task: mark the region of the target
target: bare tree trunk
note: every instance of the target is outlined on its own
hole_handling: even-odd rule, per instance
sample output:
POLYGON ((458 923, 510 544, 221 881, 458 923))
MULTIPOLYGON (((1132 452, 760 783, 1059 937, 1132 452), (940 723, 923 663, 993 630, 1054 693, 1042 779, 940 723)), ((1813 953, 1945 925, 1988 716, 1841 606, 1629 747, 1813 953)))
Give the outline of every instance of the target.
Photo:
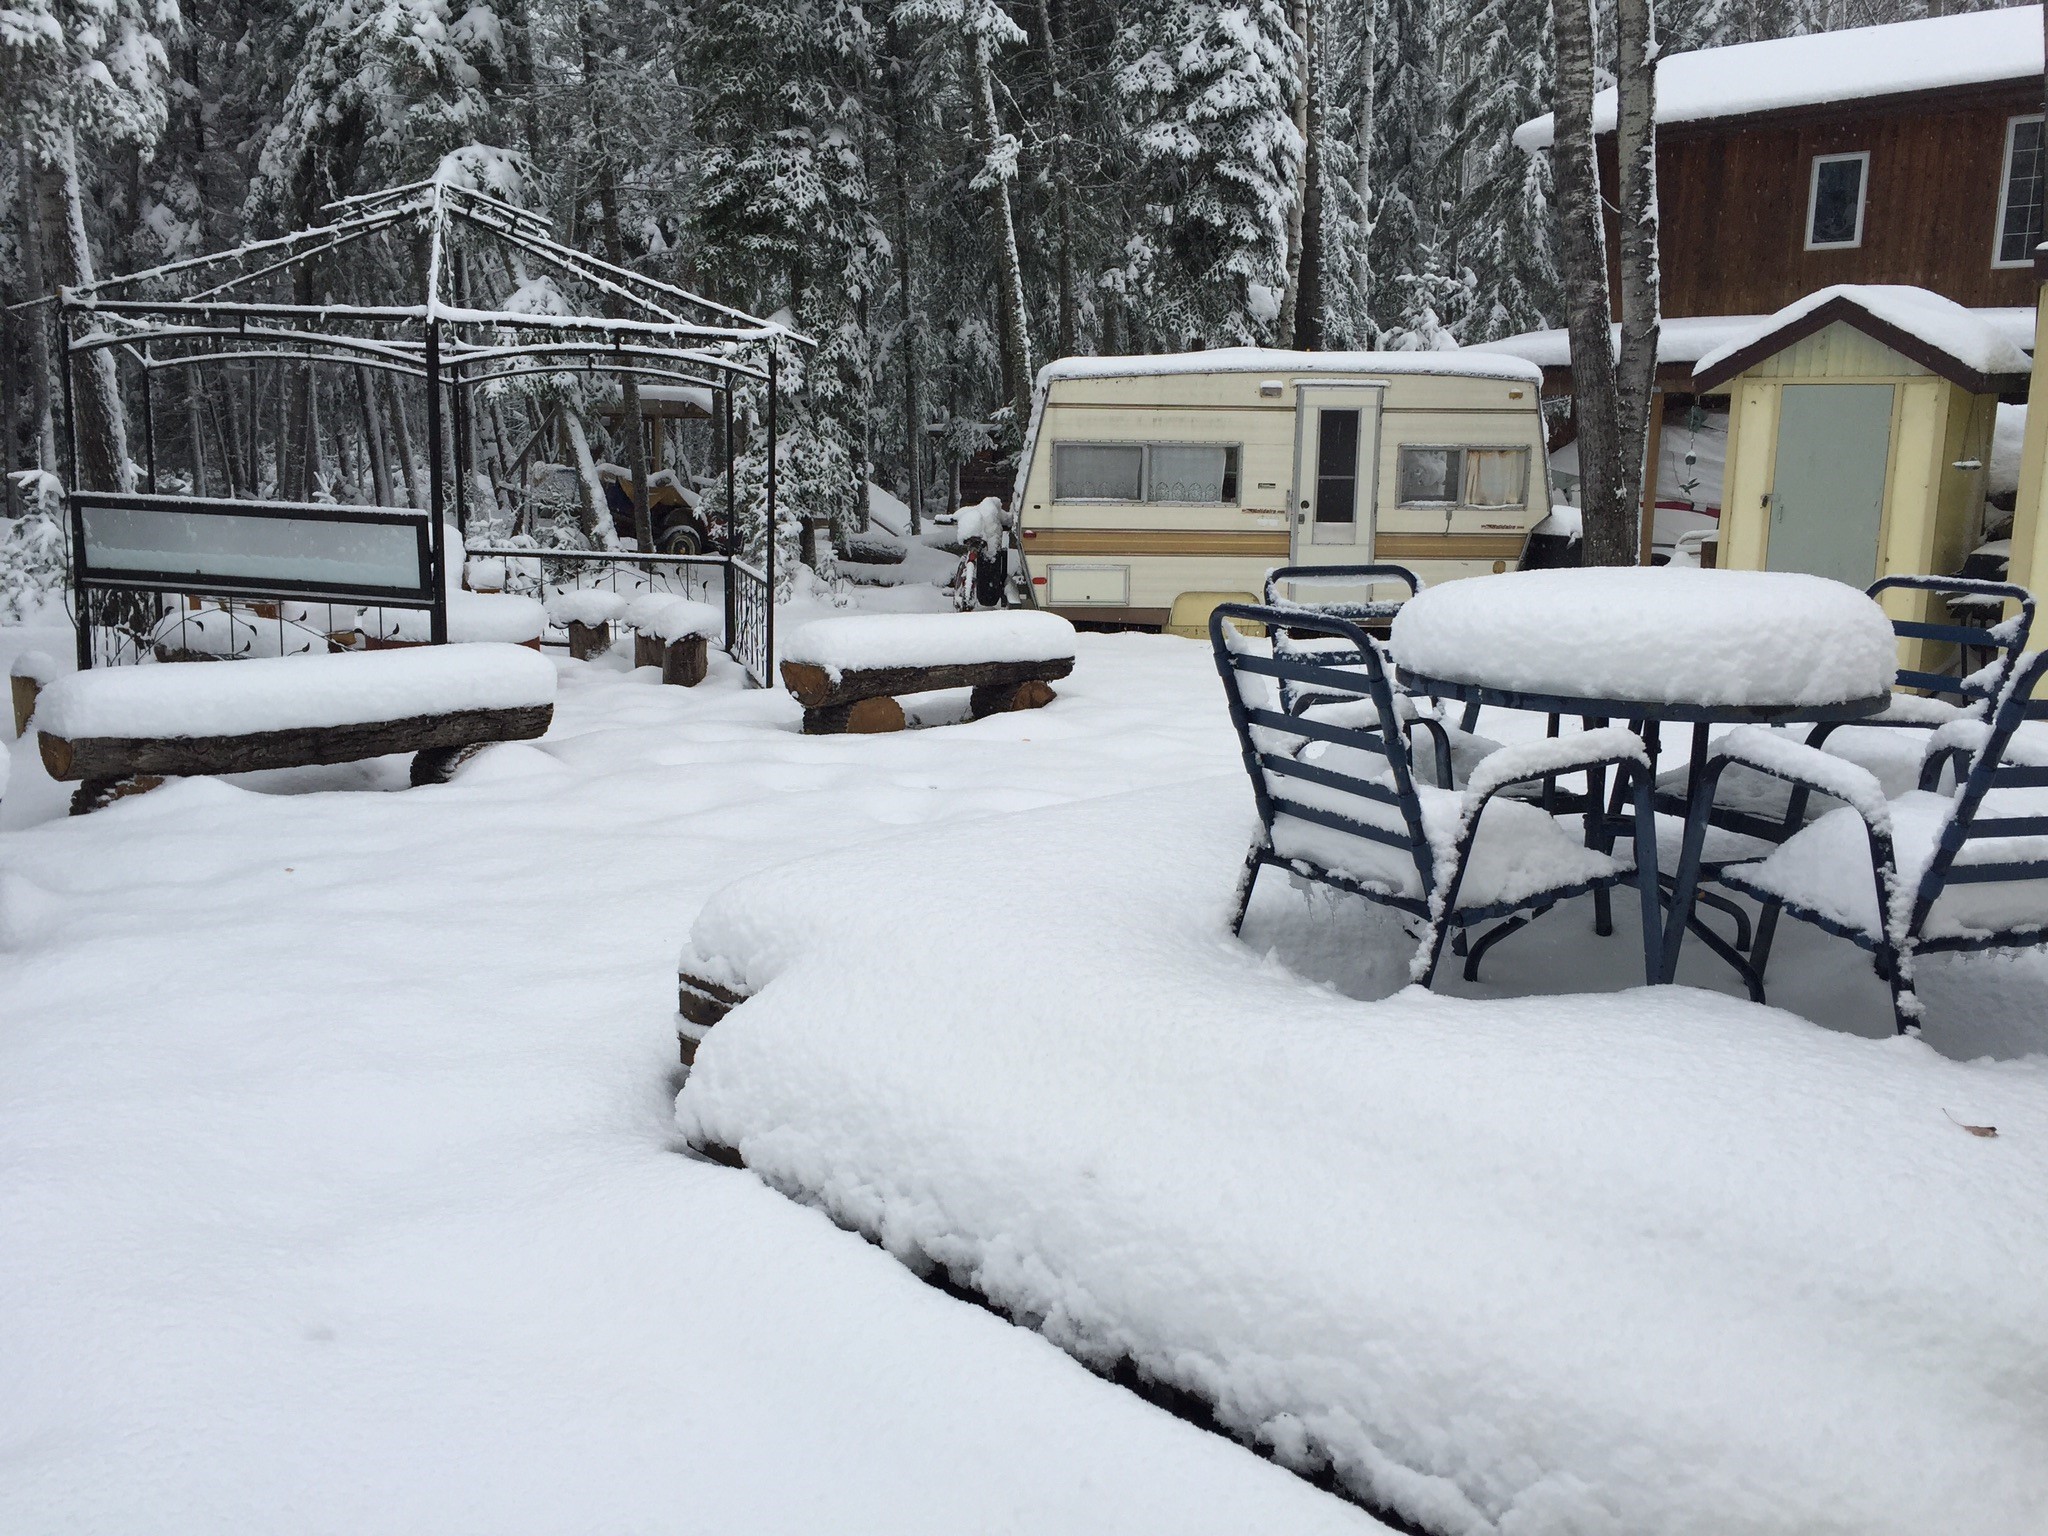
POLYGON ((1303 92, 1306 104, 1306 133, 1301 186, 1300 256, 1289 295, 1296 308, 1291 336, 1283 331, 1281 339, 1301 350, 1318 350, 1324 343, 1323 307, 1323 187, 1325 118, 1323 96, 1323 62, 1324 38, 1320 16, 1312 0, 1305 8, 1308 31, 1304 40, 1303 92))
MULTIPOLYGON (((1656 176, 1655 85, 1657 49, 1653 0, 1618 0, 1616 11, 1617 139, 1621 324, 1616 383, 1617 447, 1620 476, 1616 497, 1634 512, 1633 524, 1650 515, 1651 499, 1644 494, 1645 477, 1654 477, 1654 467, 1646 463, 1650 413, 1654 405, 1660 318, 1659 218, 1656 176)), ((1638 526, 1630 528, 1629 560, 1640 560, 1645 530, 1638 526)))
POLYGON ((906 470, 906 494, 912 535, 921 532, 923 489, 923 437, 916 307, 914 302, 910 172, 911 120, 905 83, 913 65, 893 17, 888 24, 887 43, 889 62, 895 263, 901 303, 899 339, 903 382, 902 414, 906 470))
MULTIPOLYGON (((596 181, 603 235, 611 264, 623 268, 629 265, 621 227, 616 175, 607 147, 608 140, 601 103, 604 95, 597 78, 595 23, 591 6, 578 7, 583 79, 593 143, 597 150, 596 181)), ((627 447, 627 465, 633 481, 634 533, 640 552, 652 552, 655 548, 644 422, 637 375, 620 373, 622 423, 627 447)), ((616 316, 620 306, 614 301, 609 307, 616 316)))
POLYGON ((1048 167, 1057 236, 1058 331, 1057 346, 1059 356, 1073 356, 1077 350, 1077 296, 1075 292, 1072 165, 1073 141, 1067 88, 1053 23, 1053 0, 1038 0, 1040 46, 1045 56, 1050 98, 1050 137, 1048 167))
POLYGON ((192 465, 194 494, 203 497, 211 495, 211 481, 208 473, 205 446, 205 403, 196 369, 184 369, 184 389, 185 409, 192 465))
POLYGON ((1009 189, 1013 166, 998 163, 998 147, 1005 148, 996 111, 990 46, 985 39, 962 35, 975 121, 976 146, 982 162, 973 184, 988 195, 997 244, 1000 314, 1007 392, 1019 441, 1028 427, 1033 374, 1026 321, 1026 306, 1020 257, 1009 189))
MULTIPOLYGON (((52 328, 48 308, 26 311, 37 466, 54 473, 60 464, 56 431, 53 385, 52 328)), ((21 169, 19 238, 24 280, 29 297, 41 297, 51 291, 43 266, 32 184, 31 159, 25 142, 18 145, 17 162, 21 169)))
POLYGON ((369 371, 360 367, 354 370, 359 410, 372 479, 374 502, 380 506, 393 506, 393 484, 383 425, 369 371))
POLYGON ((394 376, 386 374, 385 379, 391 405, 391 420, 394 426, 408 503, 417 509, 424 509, 419 459, 415 456, 415 447, 404 390, 396 382, 394 376))
MULTIPOLYGON (((88 354, 73 372, 74 431, 78 446, 78 472, 82 488, 132 490, 123 408, 112 351, 104 348, 88 354)), ((92 256, 85 228, 74 139, 68 127, 60 130, 53 161, 33 161, 45 274, 63 286, 86 286, 94 280, 92 256)), ((58 358, 58 366, 70 366, 68 359, 58 358)))
POLYGON ((1295 184, 1289 206, 1282 301, 1275 332, 1277 341, 1285 346, 1296 334, 1309 158, 1307 151, 1309 127, 1308 63, 1310 42, 1310 0, 1290 0, 1290 20, 1298 45, 1299 68, 1296 73, 1293 108, 1294 126, 1303 148, 1295 169, 1295 184))
MULTIPOLYGON (((1358 77, 1353 186, 1362 226, 1356 242, 1354 283, 1359 309, 1358 322, 1362 327, 1371 325, 1365 307, 1372 288, 1369 252, 1371 221, 1371 176, 1376 104, 1376 31, 1373 6, 1368 5, 1361 20, 1358 53, 1353 65, 1358 77)), ((1375 338, 1355 335, 1348 339, 1354 347, 1375 338)))
POLYGON ((1585 559, 1588 564, 1634 564, 1634 512, 1621 492, 1615 367, 1606 254, 1592 119, 1594 85, 1592 0, 1557 0, 1555 11, 1556 82, 1553 161, 1559 266, 1567 312, 1585 534, 1585 559))

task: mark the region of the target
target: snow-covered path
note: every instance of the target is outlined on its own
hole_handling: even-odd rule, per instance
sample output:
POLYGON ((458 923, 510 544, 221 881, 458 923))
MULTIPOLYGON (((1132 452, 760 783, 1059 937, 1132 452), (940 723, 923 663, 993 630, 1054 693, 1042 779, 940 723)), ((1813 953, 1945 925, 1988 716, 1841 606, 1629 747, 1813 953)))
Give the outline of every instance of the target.
MULTIPOLYGON (((674 1150, 673 955, 707 893, 744 871, 896 829, 1212 772, 1231 763, 1221 712, 1186 708, 1203 675, 1181 641, 1096 640, 1060 711, 898 739, 801 739, 785 696, 741 691, 722 658, 711 687, 677 691, 601 666, 567 666, 557 726, 544 747, 498 748, 450 786, 396 794, 262 792, 185 781, 81 820, 47 820, 0 845, 0 1528, 8 1531, 593 1532, 1342 1531, 1372 1523, 1279 1469, 1093 1378, 1047 1343, 925 1287, 889 1258, 741 1175, 674 1150)), ((20 744, 8 820, 48 814, 57 796, 20 744)), ((396 783, 389 764, 323 771, 330 784, 396 783)), ((985 933, 996 914, 903 914, 985 933)))

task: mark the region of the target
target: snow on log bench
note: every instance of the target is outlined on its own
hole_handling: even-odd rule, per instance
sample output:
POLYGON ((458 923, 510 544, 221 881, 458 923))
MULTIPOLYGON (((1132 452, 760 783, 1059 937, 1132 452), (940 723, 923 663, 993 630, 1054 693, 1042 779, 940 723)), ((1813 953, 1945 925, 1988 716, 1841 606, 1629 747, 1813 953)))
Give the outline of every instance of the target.
MULTIPOLYGON (((519 595, 456 590, 447 593, 448 637, 452 643, 512 643, 538 652, 548 623, 548 613, 538 599, 519 595)), ((380 650, 427 646, 431 643, 430 614, 420 609, 371 609, 365 619, 369 648, 380 650)))
POLYGON ((472 644, 294 658, 259 659, 214 666, 149 665, 95 670, 62 677, 41 692, 35 717, 42 760, 53 779, 82 784, 73 801, 74 814, 89 810, 131 785, 138 791, 167 776, 193 776, 344 762, 402 752, 413 752, 412 783, 442 782, 458 763, 486 743, 540 737, 553 719, 554 665, 530 649, 504 644, 472 644))
POLYGON ((664 685, 695 686, 708 674, 709 638, 723 633, 724 614, 713 605, 663 593, 648 593, 632 600, 623 615, 623 622, 635 632, 635 666, 660 666, 664 685))
POLYGON ((1056 615, 1032 610, 968 614, 870 615, 819 621, 801 627, 782 647, 782 676, 789 690, 805 708, 803 731, 809 734, 876 733, 902 729, 905 721, 897 696, 959 687, 972 687, 971 717, 1044 706, 1056 696, 1048 684, 1071 673, 1075 650, 1073 626, 1056 615))
POLYGON ((549 593, 545 604, 551 622, 568 630, 570 657, 577 659, 589 659, 607 651, 612 643, 611 624, 623 614, 629 600, 615 591, 590 588, 559 588, 549 593))

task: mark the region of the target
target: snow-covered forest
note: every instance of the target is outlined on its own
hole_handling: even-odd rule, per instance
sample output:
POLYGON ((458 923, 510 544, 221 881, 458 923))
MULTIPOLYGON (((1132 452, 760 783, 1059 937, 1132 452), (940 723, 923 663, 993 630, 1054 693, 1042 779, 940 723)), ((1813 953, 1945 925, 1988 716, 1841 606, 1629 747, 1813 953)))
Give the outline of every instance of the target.
MULTIPOLYGON (((1250 342, 1311 347, 1444 347, 1560 322, 1546 163, 1511 148, 1512 128, 1549 107, 1550 6, 1516 0, 658 0, 17 0, 0 10, 0 281, 12 309, 0 351, 9 468, 58 466, 48 309, 18 306, 64 285, 317 222, 330 201, 449 169, 506 198, 544 210, 567 241, 761 314, 784 313, 823 345, 805 359, 796 417, 808 473, 788 494, 817 516, 856 517, 859 485, 871 478, 926 506, 946 502, 962 457, 1012 440, 1033 368, 1063 353, 1160 351, 1250 342)), ((403 411, 338 396, 308 416, 317 453, 281 427, 285 405, 254 390, 165 401, 160 429, 217 456, 216 473, 293 493, 364 498, 374 459, 407 464, 403 411), (383 436, 370 453, 335 433, 383 436)), ((1667 0, 1657 15, 1665 51, 1972 8, 1971 0, 1667 0)), ((310 277, 328 296, 363 297, 403 279, 341 252, 310 277)), ((510 448, 487 431, 482 457, 500 464, 510 448)), ((368 392, 339 374, 322 389, 368 392)))

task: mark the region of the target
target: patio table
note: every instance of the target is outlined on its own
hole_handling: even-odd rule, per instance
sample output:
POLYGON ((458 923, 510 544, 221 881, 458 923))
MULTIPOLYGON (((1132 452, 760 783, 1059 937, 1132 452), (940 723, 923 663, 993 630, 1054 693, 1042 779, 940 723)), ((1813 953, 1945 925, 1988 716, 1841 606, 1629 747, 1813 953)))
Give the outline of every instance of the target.
MULTIPOLYGON (((1649 779, 1654 785, 1663 723, 1692 724, 1691 776, 1703 766, 1710 725, 1850 721, 1880 713, 1888 703, 1896 666, 1895 632, 1880 606, 1858 589, 1828 579, 1792 573, 1662 568, 1567 569, 1519 572, 1452 582, 1423 591, 1403 606, 1389 637, 1400 683, 1413 692, 1480 705, 1581 718, 1588 726, 1620 718, 1640 731, 1650 755, 1649 779)), ((1654 836, 1637 827, 1636 840, 1647 981, 1668 983, 1675 973, 1684 925, 1663 932, 1654 836)), ((1611 847, 1615 820, 1597 781, 1589 784, 1587 836, 1611 847)))

